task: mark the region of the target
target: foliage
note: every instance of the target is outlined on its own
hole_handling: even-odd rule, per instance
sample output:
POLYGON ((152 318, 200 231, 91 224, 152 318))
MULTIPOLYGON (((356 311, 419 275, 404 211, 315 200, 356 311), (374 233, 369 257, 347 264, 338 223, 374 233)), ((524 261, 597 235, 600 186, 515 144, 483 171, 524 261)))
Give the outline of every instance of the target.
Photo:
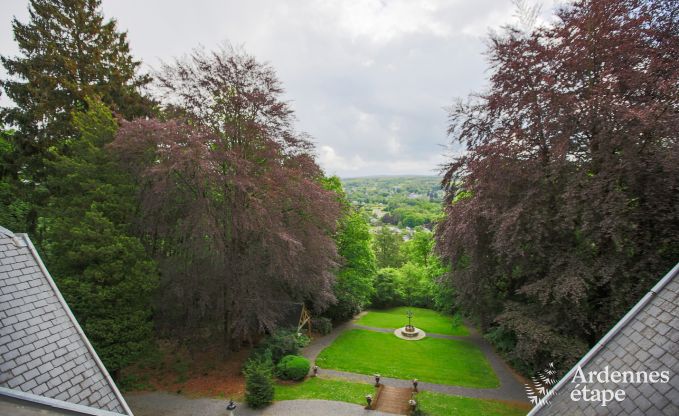
POLYGON ((338 274, 334 290, 337 302, 329 307, 325 314, 334 321, 344 321, 350 319, 369 304, 373 291, 372 280, 376 271, 375 256, 371 247, 371 237, 368 225, 365 220, 358 212, 350 210, 341 221, 339 231, 337 235, 337 243, 338 251, 344 260, 342 267, 338 274))
POLYGON ((30 211, 30 203, 20 196, 20 188, 17 183, 8 178, 2 178, 0 181, 0 223, 4 227, 15 232, 25 232, 27 228, 27 218, 30 211))
POLYGON ((394 199, 390 200, 387 206, 387 210, 391 215, 392 221, 403 227, 410 227, 412 228, 425 225, 430 226, 438 220, 441 215, 441 205, 439 201, 433 202, 428 200, 405 198, 407 199, 394 199))
POLYGON ((31 165, 32 174, 41 174, 42 159, 50 147, 61 143, 77 133, 71 122, 71 113, 86 105, 86 97, 97 97, 118 114, 128 118, 150 114, 151 103, 140 95, 139 89, 150 81, 150 77, 137 75, 140 63, 132 58, 125 33, 118 32, 115 20, 105 21, 100 11, 100 0, 31 0, 29 4, 30 19, 26 24, 13 19, 12 28, 20 53, 19 57, 2 56, 1 61, 9 77, 0 82, 0 86, 16 106, 4 107, 1 112, 2 120, 8 125, 16 127, 17 160, 25 161, 31 165))
POLYGON ((399 305, 405 303, 405 298, 402 289, 399 270, 392 268, 385 268, 378 270, 373 283, 374 287, 374 292, 371 303, 373 307, 382 308, 399 305))
POLYGON ((148 382, 148 376, 141 376, 133 374, 124 373, 116 384, 122 392, 141 391, 148 391, 153 390, 153 386, 148 382))
POLYGON ((371 327, 395 329, 405 326, 408 322, 407 313, 410 309, 413 313, 412 324, 428 333, 461 336, 465 336, 469 334, 467 329, 461 322, 457 315, 453 316, 446 315, 432 310, 413 307, 398 307, 385 310, 372 310, 358 320, 357 324, 371 327))
POLYGON ((312 318, 313 331, 318 333, 322 335, 327 335, 332 331, 333 327, 332 321, 328 318, 321 316, 312 318))
POLYGON ((26 187, 23 186, 15 167, 16 147, 13 130, 0 130, 0 225, 14 232, 25 232, 27 229, 28 217, 31 207, 24 192, 26 187))
POLYGON ((186 338, 206 337, 222 340, 225 350, 262 332, 274 330, 280 315, 290 302, 305 302, 319 311, 335 300, 332 291, 337 254, 333 237, 341 209, 335 195, 321 186, 322 172, 313 159, 313 145, 294 130, 292 109, 282 99, 283 89, 272 68, 241 51, 223 49, 210 53, 196 51, 186 59, 164 67, 159 76, 158 85, 167 113, 176 117, 166 120, 139 120, 123 123, 113 145, 121 159, 141 184, 139 228, 159 262, 163 278, 159 295, 159 326, 163 334, 186 338))
POLYGON ((245 380, 245 401, 249 407, 256 409, 264 407, 272 403, 274 398, 273 366, 271 360, 267 357, 257 357, 259 358, 249 360, 244 367, 245 380))
POLYGON ((374 387, 372 384, 351 382, 317 377, 311 377, 303 382, 294 384, 277 384, 275 387, 275 397, 277 401, 290 400, 306 399, 339 401, 363 405, 365 404, 365 396, 369 394, 374 394, 374 387))
POLYGON ((408 262, 399 269, 399 275, 401 290, 404 295, 406 304, 409 305, 424 307, 431 307, 430 286, 426 269, 411 262, 408 262))
POLYGON ((416 231, 408 242, 403 246, 404 255, 409 261, 419 266, 429 266, 430 260, 434 255, 433 251, 434 243, 433 234, 427 230, 421 230, 416 231))
POLYGON ((403 238, 399 233, 386 226, 381 226, 374 235, 373 244, 373 248, 375 255, 378 268, 388 268, 386 267, 397 268, 403 264, 403 257, 401 251, 401 247, 403 243, 403 238))
POLYGON ((434 241, 432 233, 425 229, 416 229, 413 233, 411 238, 400 246, 400 258, 406 262, 397 269, 391 268, 380 269, 377 273, 373 283, 375 292, 372 300, 375 307, 381 308, 405 304, 426 307, 433 307, 440 311, 452 314, 454 291, 451 286, 446 284, 446 275, 448 270, 433 251, 434 241))
POLYGON ((327 348, 322 351, 315 362, 322 368, 338 370, 370 375, 378 373, 386 377, 393 377, 407 380, 415 378, 427 382, 477 388, 494 388, 500 385, 497 378, 481 350, 473 344, 465 341, 429 337, 416 341, 408 341, 397 338, 393 334, 354 329, 343 333, 327 348))
POLYGON ((52 193, 40 223, 44 258, 60 289, 107 368, 114 372, 130 363, 142 354, 152 335, 151 310, 151 297, 157 285, 157 270, 140 241, 129 233, 128 224, 134 209, 134 186, 130 177, 122 173, 103 146, 111 140, 117 126, 110 111, 102 102, 87 99, 89 111, 73 113, 74 126, 79 135, 65 144, 60 154, 55 155, 48 166, 50 174, 45 183, 52 193))
POLYGON ((524 416, 530 409, 530 405, 519 403, 510 403, 501 401, 463 397, 455 396, 427 391, 418 392, 416 399, 419 409, 429 416, 449 416, 447 415, 471 416, 481 415, 488 416, 524 416))
POLYGON ((425 229, 419 229, 414 232, 411 239, 404 244, 403 248, 404 256, 408 261, 399 271, 402 290, 408 304, 425 307, 433 307, 440 311, 448 313, 453 313, 453 289, 445 285, 445 279, 448 269, 442 262, 439 256, 433 252, 434 242, 433 234, 425 229))
POLYGON ((452 160, 445 171, 445 220, 437 228, 438 250, 454 268, 449 283, 455 287, 459 306, 481 323, 484 331, 498 325, 516 341, 510 356, 533 371, 554 360, 560 368, 567 369, 617 321, 679 258, 679 140, 679 120, 674 115, 679 104, 679 38, 678 3, 659 0, 581 0, 559 10, 555 24, 526 33, 513 29, 492 38, 488 55, 492 70, 490 90, 465 102, 459 102, 450 112, 450 135, 468 149, 465 154, 452 160))
POLYGON ((310 371, 310 361, 302 356, 296 355, 286 355, 280 360, 276 366, 276 376, 281 379, 298 381, 304 379, 310 371))
POLYGON ((252 352, 251 357, 266 356, 270 358, 274 365, 279 363, 280 360, 285 356, 298 354, 301 348, 305 347, 310 341, 308 337, 302 334, 298 334, 294 331, 286 329, 277 329, 270 335, 260 342, 252 352))

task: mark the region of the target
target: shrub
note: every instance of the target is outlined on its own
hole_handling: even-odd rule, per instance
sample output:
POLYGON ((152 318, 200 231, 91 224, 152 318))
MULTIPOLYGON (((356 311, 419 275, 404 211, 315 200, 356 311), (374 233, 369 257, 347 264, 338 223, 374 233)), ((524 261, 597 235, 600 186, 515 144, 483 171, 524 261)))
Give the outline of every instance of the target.
POLYGON ((258 345, 251 355, 252 359, 260 356, 269 355, 273 364, 277 364, 285 355, 297 355, 300 349, 307 345, 310 341, 308 337, 288 329, 280 329, 275 331, 258 345))
POLYGON ((269 357, 265 355, 248 360, 244 368, 244 373, 246 378, 245 389, 245 400, 248 406, 252 408, 260 408, 268 405, 272 403, 274 396, 274 386, 272 377, 273 365, 269 357))
POLYGON ((329 318, 323 317, 317 317, 313 319, 312 324, 315 331, 322 335, 327 335, 332 331, 333 327, 332 322, 329 318))
POLYGON ((276 374, 280 379, 298 381, 303 379, 309 372, 310 368, 310 361, 302 356, 294 355, 288 355, 283 357, 276 367, 276 374))

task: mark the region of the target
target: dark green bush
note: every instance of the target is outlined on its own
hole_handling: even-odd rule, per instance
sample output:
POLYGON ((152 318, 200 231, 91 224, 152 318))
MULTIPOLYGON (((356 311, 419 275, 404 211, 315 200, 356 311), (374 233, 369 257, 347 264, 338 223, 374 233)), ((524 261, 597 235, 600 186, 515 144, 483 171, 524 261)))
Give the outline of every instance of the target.
POLYGON ((277 364, 285 355, 297 355, 300 349, 307 345, 310 341, 308 337, 302 334, 299 334, 293 330, 285 329, 279 329, 263 340, 259 344, 253 351, 251 358, 254 358, 268 354, 274 364, 277 364))
POLYGON ((244 372, 246 378, 245 389, 245 400, 248 406, 252 408, 259 408, 267 406, 273 402, 274 394, 274 387, 272 375, 273 371, 273 365, 269 357, 265 355, 248 360, 245 365, 244 372))
POLYGON ((317 317, 312 319, 312 327, 314 331, 322 335, 327 335, 332 331, 333 327, 332 322, 329 318, 323 317, 317 317))
POLYGON ((336 287, 334 293, 337 299, 337 303, 329 306, 324 313, 325 317, 329 318, 332 322, 337 323, 345 322, 351 319, 361 311, 361 305, 352 294, 345 290, 336 287))
POLYGON ((310 367, 310 361, 302 356, 294 355, 287 355, 280 360, 276 367, 276 375, 281 379, 298 381, 303 379, 309 373, 310 367))

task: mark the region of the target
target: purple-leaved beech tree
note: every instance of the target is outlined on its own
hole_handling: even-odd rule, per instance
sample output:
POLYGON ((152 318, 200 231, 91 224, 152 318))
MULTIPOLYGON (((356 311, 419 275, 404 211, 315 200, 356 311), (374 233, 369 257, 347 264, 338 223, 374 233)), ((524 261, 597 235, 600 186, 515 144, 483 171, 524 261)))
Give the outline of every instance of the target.
POLYGON ((466 146, 466 153, 452 161, 444 170, 447 193, 444 221, 437 227, 438 249, 453 265, 449 283, 457 289, 459 306, 479 320, 492 339, 522 368, 531 372, 554 360, 565 370, 616 322, 679 258, 679 2, 660 0, 580 0, 562 8, 554 24, 525 33, 509 28, 503 35, 492 37, 488 53, 492 71, 489 90, 454 106, 450 112, 450 136, 466 146))
POLYGON ((239 51, 225 48, 214 52, 195 51, 189 58, 164 67, 156 79, 167 118, 123 122, 112 146, 126 167, 135 174, 141 186, 139 229, 160 265, 162 275, 157 314, 159 327, 165 334, 187 338, 215 337, 226 346, 236 347, 256 334, 273 328, 289 301, 303 302, 319 311, 334 301, 332 290, 337 253, 333 237, 340 211, 336 195, 321 186, 323 173, 314 160, 312 144, 293 128, 293 111, 281 98, 283 89, 272 68, 239 51))

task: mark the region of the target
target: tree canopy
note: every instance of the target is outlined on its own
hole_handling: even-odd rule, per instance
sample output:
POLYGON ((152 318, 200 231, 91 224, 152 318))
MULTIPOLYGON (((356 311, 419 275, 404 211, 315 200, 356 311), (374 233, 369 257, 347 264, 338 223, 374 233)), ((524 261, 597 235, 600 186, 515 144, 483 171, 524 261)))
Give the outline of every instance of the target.
POLYGON ((130 364, 145 351, 152 337, 152 308, 151 299, 157 287, 158 276, 156 265, 147 253, 141 241, 133 235, 131 225, 136 207, 136 188, 131 176, 122 171, 105 145, 111 141, 117 129, 117 124, 108 108, 97 100, 87 99, 89 109, 72 114, 73 123, 78 135, 64 144, 60 151, 52 156, 46 168, 50 174, 46 177, 45 186, 50 192, 45 205, 41 210, 38 232, 42 235, 41 247, 47 264, 65 298, 109 370, 116 371, 130 364))
POLYGON ((437 229, 438 249, 453 266, 452 279, 458 303, 487 329, 501 333, 509 341, 512 358, 526 368, 540 368, 552 359, 567 368, 667 271, 679 256, 679 144, 678 140, 679 76, 675 66, 679 55, 679 4, 670 1, 580 0, 562 9, 555 24, 526 33, 512 29, 492 38, 488 54, 492 70, 490 90, 455 105, 450 112, 450 135, 466 147, 467 153, 454 159, 445 169, 445 218, 437 229))
POLYGON ((86 104, 86 97, 97 97, 115 112, 127 118, 150 114, 151 102, 142 96, 139 89, 150 81, 150 77, 138 74, 140 62, 133 59, 129 49, 126 34, 118 31, 115 20, 106 21, 100 11, 101 0, 31 0, 29 7, 29 22, 23 23, 14 18, 12 25, 15 39, 21 56, 15 57, 2 56, 1 61, 9 77, 0 81, 0 86, 15 105, 1 109, 2 120, 8 125, 16 128, 17 160, 24 162, 23 156, 40 155, 48 148, 75 133, 70 120, 71 112, 86 104))
POLYGON ((202 334, 222 335, 225 345, 250 338, 256 333, 274 328, 288 301, 302 301, 319 310, 335 300, 332 291, 337 254, 333 237, 341 207, 335 194, 322 186, 323 175, 310 152, 313 145, 293 130, 293 114, 288 104, 281 100, 283 89, 272 68, 241 51, 225 48, 214 52, 196 51, 187 59, 165 67, 159 79, 164 108, 171 118, 124 122, 113 144, 121 160, 141 185, 139 196, 141 210, 137 225, 159 263, 163 278, 159 306, 162 312, 161 327, 166 334, 193 338, 202 334))

